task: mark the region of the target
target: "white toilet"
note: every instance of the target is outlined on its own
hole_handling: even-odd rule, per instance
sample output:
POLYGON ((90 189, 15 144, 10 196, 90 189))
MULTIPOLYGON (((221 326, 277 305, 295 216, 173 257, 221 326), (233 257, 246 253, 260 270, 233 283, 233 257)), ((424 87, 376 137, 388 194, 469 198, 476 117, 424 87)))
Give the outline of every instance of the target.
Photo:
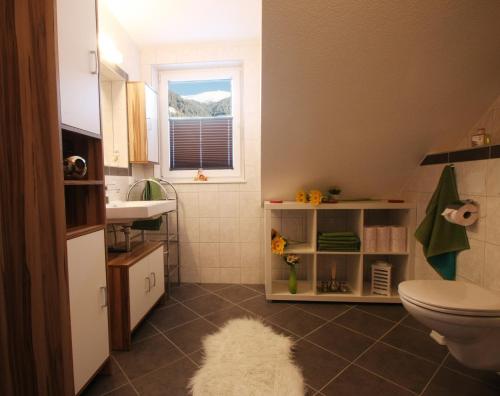
POLYGON ((434 331, 430 335, 438 342, 447 346, 451 354, 459 361, 470 368, 488 370, 500 372, 500 295, 473 284, 459 281, 431 280, 413 280, 400 283, 398 288, 400 297, 404 306, 413 317, 434 331))

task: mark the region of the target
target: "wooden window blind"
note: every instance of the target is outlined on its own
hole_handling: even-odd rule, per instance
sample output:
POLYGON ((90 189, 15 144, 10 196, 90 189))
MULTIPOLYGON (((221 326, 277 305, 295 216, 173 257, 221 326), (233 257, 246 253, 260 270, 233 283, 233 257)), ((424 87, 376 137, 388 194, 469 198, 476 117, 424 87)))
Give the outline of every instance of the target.
POLYGON ((233 117, 230 116, 226 117, 218 117, 174 118, 169 118, 170 146, 170 170, 215 169, 233 169, 233 117))

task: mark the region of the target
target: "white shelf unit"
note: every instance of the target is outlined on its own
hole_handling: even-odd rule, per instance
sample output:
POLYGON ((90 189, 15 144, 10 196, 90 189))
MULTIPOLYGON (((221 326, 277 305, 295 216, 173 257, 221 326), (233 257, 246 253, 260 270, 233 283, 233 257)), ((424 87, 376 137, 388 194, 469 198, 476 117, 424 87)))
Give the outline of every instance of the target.
POLYGON ((399 303, 400 299, 397 292, 397 286, 402 280, 414 279, 414 252, 415 207, 408 203, 390 203, 386 201, 353 201, 330 204, 322 204, 318 206, 293 202, 274 203, 264 202, 265 277, 266 299, 271 300, 328 301, 390 303, 399 303), (407 227, 407 247, 405 252, 363 252, 363 227, 373 225, 402 226, 407 227), (317 233, 333 231, 348 231, 355 232, 361 240, 360 252, 345 252, 319 251, 317 247, 317 233), (289 246, 285 249, 285 253, 296 253, 302 257, 297 270, 298 290, 295 295, 288 292, 288 276, 289 270, 282 257, 272 254, 271 249, 271 229, 276 230, 290 241, 289 246), (370 268, 372 261, 383 259, 392 264, 394 282, 391 296, 373 295, 370 289, 370 268), (318 283, 329 279, 331 268, 336 263, 338 281, 346 281, 351 291, 347 293, 324 293, 316 291, 318 283))

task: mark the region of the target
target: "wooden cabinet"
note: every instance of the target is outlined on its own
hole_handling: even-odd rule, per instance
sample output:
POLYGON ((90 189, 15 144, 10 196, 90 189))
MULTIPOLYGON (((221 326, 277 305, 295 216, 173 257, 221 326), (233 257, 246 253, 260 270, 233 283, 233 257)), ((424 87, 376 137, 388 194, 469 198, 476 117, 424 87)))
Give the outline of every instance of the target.
POLYGON ((163 242, 147 242, 134 247, 130 253, 109 254, 108 268, 110 293, 110 311, 112 333, 111 342, 113 349, 129 349, 131 342, 131 334, 140 322, 165 293, 163 255, 163 242))
POLYGON ((116 65, 112 65, 106 62, 100 62, 100 89, 101 129, 103 144, 105 166, 125 168, 129 168, 128 149, 128 132, 126 84, 128 79, 128 75, 116 65))
POLYGON ((71 239, 67 241, 68 273, 73 363, 75 395, 81 390, 105 362, 109 356, 108 311, 104 230, 95 232, 71 239))
POLYGON ((131 267, 129 271, 130 309, 130 327, 134 329, 141 320, 161 296, 164 292, 162 248, 158 248, 131 267))
POLYGON ((158 95, 153 89, 143 82, 129 82, 127 85, 128 121, 129 143, 129 159, 131 163, 159 163, 159 139, 158 116, 158 95))
POLYGON ((266 299, 271 300, 352 302, 400 303, 397 287, 399 283, 414 278, 414 242, 411 238, 415 228, 415 206, 410 203, 392 203, 380 201, 355 201, 332 203, 324 203, 318 206, 287 201, 280 203, 265 202, 264 207, 265 263, 265 279, 266 299), (407 245, 405 250, 389 251, 368 249, 364 241, 365 228, 373 226, 396 226, 406 228, 406 237, 407 245), (302 242, 289 245, 285 250, 285 254, 290 253, 298 255, 301 259, 297 276, 298 289, 296 293, 291 294, 288 289, 288 273, 281 256, 272 254, 270 233, 272 229, 287 238, 302 242), (359 250, 346 251, 321 249, 317 239, 320 232, 352 232, 360 238, 359 250), (390 295, 373 294, 371 288, 371 265, 380 260, 388 262, 391 266, 393 284, 390 295), (341 292, 325 289, 321 285, 332 281, 332 273, 336 274, 335 281, 345 283, 348 290, 341 292), (294 221, 285 221, 292 217, 294 221))
POLYGON ((100 136, 98 68, 96 15, 96 0, 57 0, 58 59, 59 63, 59 86, 61 122, 64 127, 100 136))
POLYGON ((86 159, 88 168, 87 173, 83 179, 64 181, 66 220, 67 265, 72 345, 72 358, 75 394, 79 394, 97 372, 109 361, 109 326, 107 296, 106 252, 104 231, 105 225, 104 186, 99 97, 96 10, 96 0, 57 0, 57 28, 59 95, 62 153, 63 158, 73 155, 79 155, 86 159))

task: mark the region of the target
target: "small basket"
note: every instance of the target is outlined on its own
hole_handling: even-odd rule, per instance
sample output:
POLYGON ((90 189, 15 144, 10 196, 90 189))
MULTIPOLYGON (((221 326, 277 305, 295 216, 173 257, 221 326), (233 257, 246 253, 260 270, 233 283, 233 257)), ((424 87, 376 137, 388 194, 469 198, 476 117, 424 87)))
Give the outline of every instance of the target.
POLYGON ((392 272, 392 265, 384 261, 377 261, 372 264, 371 269, 371 293, 380 295, 391 296, 392 272))

